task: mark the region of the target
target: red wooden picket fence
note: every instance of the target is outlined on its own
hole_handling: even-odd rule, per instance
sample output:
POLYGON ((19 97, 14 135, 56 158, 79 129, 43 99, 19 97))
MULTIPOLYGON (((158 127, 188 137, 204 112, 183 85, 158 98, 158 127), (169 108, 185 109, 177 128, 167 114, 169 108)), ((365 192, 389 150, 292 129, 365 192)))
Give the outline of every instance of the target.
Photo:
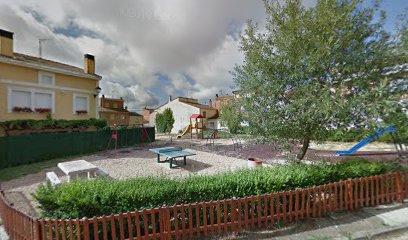
POLYGON ((309 188, 241 198, 156 208, 152 209, 91 218, 58 220, 40 219, 35 219, 22 213, 6 201, 3 194, 0 194, 0 215, 6 230, 11 239, 21 240, 32 240, 59 239, 64 240, 95 239, 99 240, 116 239, 192 239, 196 237, 207 237, 266 227, 275 224, 283 225, 312 217, 319 217, 338 210, 350 210, 392 202, 401 202, 408 197, 408 172, 403 172, 352 179, 309 188))

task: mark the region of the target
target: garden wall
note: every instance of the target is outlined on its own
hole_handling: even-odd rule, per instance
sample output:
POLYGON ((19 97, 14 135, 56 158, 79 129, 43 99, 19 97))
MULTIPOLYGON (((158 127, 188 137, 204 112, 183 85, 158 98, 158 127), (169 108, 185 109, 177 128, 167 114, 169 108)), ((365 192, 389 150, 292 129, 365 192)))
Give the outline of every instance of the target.
MULTIPOLYGON (((112 134, 112 130, 103 130, 91 132, 74 132, 52 133, 47 133, 13 136, 0 137, 0 169, 23 164, 38 162, 44 160, 94 152, 106 150, 112 134)), ((142 143, 142 132, 143 128, 126 129, 118 130, 118 147, 124 147, 131 146, 142 143)), ((155 131, 153 127, 146 127, 146 129, 151 141, 155 140, 155 131)), ((115 147, 114 140, 110 145, 110 149, 115 147)), ((144 143, 149 142, 148 138, 144 136, 144 143)))

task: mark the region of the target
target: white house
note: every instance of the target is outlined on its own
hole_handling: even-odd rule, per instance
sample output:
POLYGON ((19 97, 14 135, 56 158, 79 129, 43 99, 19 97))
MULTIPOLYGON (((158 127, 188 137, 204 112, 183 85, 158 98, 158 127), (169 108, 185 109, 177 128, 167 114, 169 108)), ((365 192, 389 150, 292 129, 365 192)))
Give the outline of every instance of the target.
POLYGON ((178 97, 173 100, 170 95, 168 102, 161 106, 157 108, 152 112, 150 114, 149 121, 149 125, 155 125, 155 118, 157 113, 162 113, 166 108, 170 108, 173 112, 173 114, 175 121, 172 131, 172 133, 178 133, 187 127, 190 123, 190 116, 194 114, 199 114, 203 116, 203 125, 208 128, 208 119, 213 117, 217 115, 217 109, 212 106, 212 101, 210 100, 208 105, 200 104, 197 99, 188 98, 182 97, 178 97))

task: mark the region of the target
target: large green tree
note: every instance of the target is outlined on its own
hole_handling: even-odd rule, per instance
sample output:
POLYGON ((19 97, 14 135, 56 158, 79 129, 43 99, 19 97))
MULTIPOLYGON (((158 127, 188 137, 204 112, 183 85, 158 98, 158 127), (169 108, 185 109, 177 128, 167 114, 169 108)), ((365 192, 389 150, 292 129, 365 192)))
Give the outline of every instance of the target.
POLYGON ((162 113, 157 113, 155 118, 157 131, 161 133, 170 133, 173 128, 174 122, 175 122, 172 110, 170 108, 166 108, 162 113))
POLYGON ((221 107, 220 116, 221 121, 227 126, 230 133, 234 134, 238 133, 241 128, 242 128, 241 123, 243 119, 242 113, 241 112, 238 106, 240 106, 235 102, 230 102, 230 103, 221 107))
POLYGON ((311 140, 325 140, 331 128, 346 128, 350 126, 377 128, 387 124, 384 120, 389 118, 394 112, 400 112, 403 107, 399 100, 406 85, 407 56, 400 51, 396 51, 396 46, 387 32, 383 29, 385 15, 379 11, 379 5, 375 4, 371 7, 365 7, 360 0, 318 0, 314 7, 307 8, 303 6, 300 0, 291 0, 279 1, 265 1, 266 17, 265 29, 261 31, 251 20, 241 38, 240 47, 245 57, 243 64, 236 67, 233 73, 237 85, 241 90, 241 104, 247 112, 246 116, 252 133, 277 141, 287 141, 297 140, 302 146, 297 156, 301 160, 305 155, 311 140), (377 22, 373 21, 376 13, 381 16, 377 22))

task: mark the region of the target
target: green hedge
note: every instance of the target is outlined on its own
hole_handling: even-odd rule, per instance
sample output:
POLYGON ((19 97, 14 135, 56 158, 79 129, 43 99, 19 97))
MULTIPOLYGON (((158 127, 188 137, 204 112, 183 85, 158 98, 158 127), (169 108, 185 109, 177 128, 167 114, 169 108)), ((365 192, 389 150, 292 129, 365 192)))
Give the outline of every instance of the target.
POLYGON ((229 198, 263 194, 300 188, 305 188, 350 178, 361 177, 386 173, 400 170, 399 165, 388 163, 374 163, 361 160, 351 160, 344 163, 333 165, 324 164, 314 165, 297 164, 282 166, 260 168, 255 170, 246 169, 210 176, 192 176, 185 179, 171 179, 163 177, 156 177, 138 178, 127 180, 109 180, 103 179, 92 181, 77 181, 63 184, 55 188, 49 185, 39 187, 34 197, 38 201, 43 217, 58 218, 77 218, 131 211, 168 205, 225 199, 229 198))
POLYGON ((107 121, 103 119, 96 119, 92 118, 84 120, 71 120, 57 119, 48 118, 44 120, 34 120, 30 119, 18 120, 13 120, 2 122, 0 122, 0 125, 9 130, 18 129, 37 129, 35 130, 41 129, 64 128, 68 128, 89 127, 94 126, 98 129, 107 128, 108 126, 107 121))
MULTIPOLYGON (((90 132, 74 132, 52 133, 42 133, 26 135, 14 136, 0 137, 0 169, 13 166, 37 162, 45 160, 95 152, 107 149, 107 146, 112 133, 110 129, 90 132)), ((122 129, 118 130, 118 147, 124 147, 131 146, 142 143, 142 128, 132 128, 128 129, 122 129)), ((155 141, 155 132, 153 127, 145 128, 147 131, 151 140, 155 141)), ((114 148, 113 140, 109 149, 114 148)), ((144 142, 148 141, 145 137, 144 142)))
MULTIPOLYGON (((329 141, 344 142, 358 142, 369 136, 373 134, 374 133, 366 130, 356 129, 351 129, 353 130, 346 131, 332 130, 332 131, 328 138, 329 141)), ((408 143, 408 131, 404 129, 400 129, 397 133, 400 139, 403 143, 408 143)), ((391 134, 387 133, 382 135, 376 140, 380 142, 393 143, 393 138, 392 140, 391 134)))

